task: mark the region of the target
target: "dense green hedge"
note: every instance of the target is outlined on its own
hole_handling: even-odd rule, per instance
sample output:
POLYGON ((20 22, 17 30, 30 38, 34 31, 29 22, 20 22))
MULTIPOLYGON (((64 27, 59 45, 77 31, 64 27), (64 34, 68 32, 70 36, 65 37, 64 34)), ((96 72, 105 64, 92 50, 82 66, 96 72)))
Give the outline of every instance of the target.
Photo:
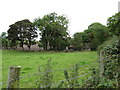
POLYGON ((114 39, 116 38, 114 38, 106 42, 105 43, 105 44, 100 47, 103 48, 100 52, 102 52, 102 57, 101 56, 100 59, 102 58, 103 62, 105 63, 103 64, 105 65, 100 64, 102 62, 99 62, 99 64, 100 67, 96 68, 94 68, 92 69, 96 71, 93 71, 93 79, 90 80, 85 83, 86 87, 102 88, 120 88, 120 38, 114 39), (104 69, 102 70, 105 71, 101 74, 103 74, 102 77, 100 75, 101 69, 101 65, 102 65, 104 69), (103 47, 104 46, 106 47, 103 47))

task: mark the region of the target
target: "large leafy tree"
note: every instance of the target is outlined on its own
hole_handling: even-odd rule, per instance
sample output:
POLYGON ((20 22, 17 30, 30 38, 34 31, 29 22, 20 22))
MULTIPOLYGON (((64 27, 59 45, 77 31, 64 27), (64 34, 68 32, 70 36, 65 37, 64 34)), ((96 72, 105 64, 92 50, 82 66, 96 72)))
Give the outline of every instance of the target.
POLYGON ((16 23, 9 26, 10 27, 8 31, 8 37, 12 42, 13 46, 17 45, 16 44, 16 41, 19 41, 20 43, 20 45, 24 51, 24 47, 23 46, 25 41, 28 41, 28 43, 27 43, 30 50, 31 45, 31 41, 35 38, 37 37, 37 30, 34 26, 28 19, 23 19, 25 20, 17 21, 16 23))
POLYGON ((95 50, 98 46, 102 44, 109 36, 110 35, 108 31, 107 27, 106 27, 103 25, 99 23, 93 23, 87 27, 89 28, 83 32, 81 36, 82 36, 83 45, 84 47, 82 48, 87 49, 85 48, 95 50))
POLYGON ((91 24, 88 28, 91 32, 92 33, 92 37, 93 37, 90 42, 91 42, 91 48, 95 48, 95 49, 100 45, 106 40, 107 40, 108 36, 109 38, 109 33, 107 27, 106 27, 103 25, 99 23, 95 23, 91 24))
POLYGON ((41 41, 43 45, 45 50, 49 50, 51 49, 56 50, 61 49, 61 48, 66 46, 68 44, 66 44, 68 32, 67 34, 68 22, 68 21, 65 16, 59 16, 55 13, 50 13, 50 14, 43 16, 45 17, 35 19, 34 24, 39 28, 41 37, 41 41))
POLYGON ((120 36, 120 12, 117 13, 111 17, 109 17, 107 21, 107 25, 108 27, 110 32, 112 32, 112 34, 119 36, 120 36))

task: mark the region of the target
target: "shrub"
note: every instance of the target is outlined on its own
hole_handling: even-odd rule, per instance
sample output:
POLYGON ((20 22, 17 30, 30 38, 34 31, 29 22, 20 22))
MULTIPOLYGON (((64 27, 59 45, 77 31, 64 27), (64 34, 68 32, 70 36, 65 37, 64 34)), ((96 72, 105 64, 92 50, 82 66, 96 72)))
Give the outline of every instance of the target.
POLYGON ((99 52, 105 47, 109 45, 113 45, 118 41, 119 37, 115 36, 113 37, 111 37, 107 40, 101 45, 97 48, 98 52, 99 52))
POLYGON ((47 60, 49 61, 44 65, 43 65, 43 69, 41 69, 42 67, 39 67, 38 70, 40 74, 38 75, 37 79, 36 84, 38 87, 39 88, 45 88, 45 86, 48 86, 46 88, 50 88, 51 86, 52 81, 53 83, 53 76, 52 69, 52 65, 51 60, 47 60), (46 73, 41 73, 44 72, 46 73))
MULTIPOLYGON (((111 45, 108 45, 101 50, 100 52, 102 52, 102 57, 103 57, 102 59, 104 63, 104 65, 102 67, 104 68, 103 70, 102 77, 100 76, 101 68, 96 68, 95 67, 96 73, 93 73, 93 79, 90 80, 86 82, 86 85, 88 85, 88 87, 103 88, 120 88, 119 84, 120 86, 120 38, 116 38, 118 39, 116 41, 115 38, 111 40, 106 42, 108 44, 109 43, 111 43, 111 45)), ((100 67, 101 67, 102 63, 101 65, 100 63, 100 67)), ((106 44, 104 45, 103 46, 107 45, 106 44)))

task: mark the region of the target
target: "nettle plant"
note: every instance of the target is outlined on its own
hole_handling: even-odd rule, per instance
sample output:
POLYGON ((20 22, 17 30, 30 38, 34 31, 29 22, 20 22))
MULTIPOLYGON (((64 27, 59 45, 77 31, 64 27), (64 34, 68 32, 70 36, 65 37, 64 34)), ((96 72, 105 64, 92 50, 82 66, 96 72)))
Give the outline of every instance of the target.
POLYGON ((36 84, 38 88, 47 88, 47 89, 51 88, 51 84, 53 83, 53 78, 52 67, 52 63, 51 59, 49 60, 48 60, 46 64, 41 66, 41 67, 38 68, 39 74, 37 76, 37 81, 34 83, 36 84), (43 72, 44 72, 44 73, 43 74, 43 72))

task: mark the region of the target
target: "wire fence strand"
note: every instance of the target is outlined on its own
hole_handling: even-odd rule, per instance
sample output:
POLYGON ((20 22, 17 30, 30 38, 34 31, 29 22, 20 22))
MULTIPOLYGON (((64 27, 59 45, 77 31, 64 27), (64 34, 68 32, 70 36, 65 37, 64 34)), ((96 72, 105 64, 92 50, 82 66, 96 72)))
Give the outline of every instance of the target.
MULTIPOLYGON (((93 78, 95 78, 90 76, 87 80, 83 81, 85 82, 93 78)), ((72 86, 70 87, 74 87, 81 84, 82 83, 78 83, 72 86)))
MULTIPOLYGON (((77 67, 70 67, 72 68, 67 68, 55 70, 48 71, 37 73, 32 74, 24 76, 22 76, 18 78, 12 79, 12 80, 0 83, 0 86, 4 84, 8 83, 12 81, 24 78, 33 76, 46 73, 57 71, 62 71, 72 69, 77 67)), ((79 67, 83 67, 95 64, 96 63, 98 62, 92 62, 94 63, 89 63, 91 64, 76 66, 79 67)))
MULTIPOLYGON (((21 78, 29 77, 32 76, 41 74, 46 73, 57 71, 62 71, 72 69, 77 67, 72 67, 70 68, 61 69, 48 71, 37 73, 28 75, 20 77, 21 78)), ((97 62, 94 62, 90 64, 77 66, 78 67, 83 67, 95 64, 97 62)))
POLYGON ((79 78, 83 76, 85 76, 93 72, 91 70, 91 72, 84 74, 81 75, 74 78, 67 79, 61 80, 57 82, 53 83, 49 85, 47 85, 41 88, 46 88, 57 84, 61 82, 63 82, 69 80, 73 80, 79 78))

